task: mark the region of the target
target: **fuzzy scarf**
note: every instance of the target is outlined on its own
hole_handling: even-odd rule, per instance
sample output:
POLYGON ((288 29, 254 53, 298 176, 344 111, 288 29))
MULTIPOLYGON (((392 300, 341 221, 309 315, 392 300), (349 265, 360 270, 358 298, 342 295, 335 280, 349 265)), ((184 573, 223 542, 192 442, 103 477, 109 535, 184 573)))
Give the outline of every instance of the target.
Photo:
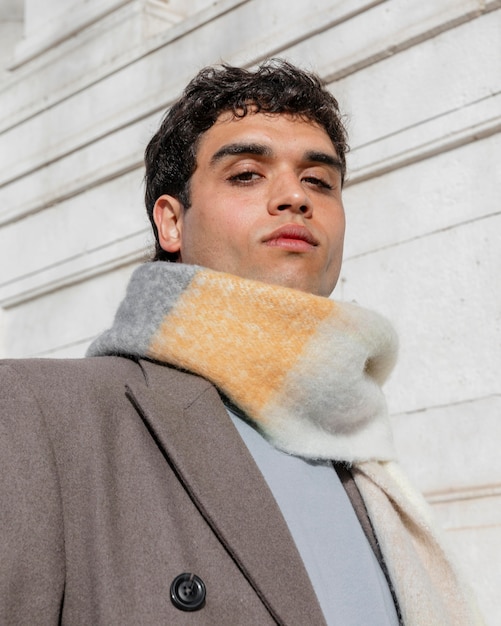
POLYGON ((482 623, 468 602, 456 572, 442 546, 443 542, 431 523, 426 503, 406 482, 398 470, 382 387, 396 359, 396 336, 390 325, 381 316, 352 304, 337 303, 329 299, 188 265, 157 262, 141 265, 133 275, 112 326, 89 347, 89 356, 110 355, 136 356, 165 363, 199 375, 212 382, 274 446, 286 452, 307 458, 338 460, 349 464, 370 516, 394 586, 405 626, 468 626, 482 623))

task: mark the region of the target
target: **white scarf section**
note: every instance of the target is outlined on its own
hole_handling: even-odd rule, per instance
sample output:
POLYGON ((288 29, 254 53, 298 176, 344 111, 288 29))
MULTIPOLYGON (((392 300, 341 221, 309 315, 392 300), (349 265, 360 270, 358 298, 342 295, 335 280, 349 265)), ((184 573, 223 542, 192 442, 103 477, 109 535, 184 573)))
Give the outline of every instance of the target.
POLYGON ((353 464, 353 475, 366 506, 398 600, 404 626, 482 626, 484 622, 470 589, 453 560, 447 546, 447 541, 434 522, 429 506, 421 495, 410 484, 396 463, 390 462, 365 462, 353 464))

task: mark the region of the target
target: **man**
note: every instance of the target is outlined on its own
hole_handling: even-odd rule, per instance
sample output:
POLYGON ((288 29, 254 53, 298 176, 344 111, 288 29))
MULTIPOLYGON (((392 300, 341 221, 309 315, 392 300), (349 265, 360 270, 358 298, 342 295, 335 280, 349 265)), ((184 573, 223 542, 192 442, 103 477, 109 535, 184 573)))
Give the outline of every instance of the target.
POLYGON ((231 67, 202 70, 168 114, 146 150, 146 202, 156 239, 156 259, 135 271, 112 328, 95 341, 84 361, 6 362, 0 368, 2 532, 0 623, 14 624, 388 624, 457 625, 477 623, 455 574, 432 529, 424 506, 397 471, 381 387, 394 362, 395 340, 389 324, 371 312, 327 299, 339 276, 344 234, 344 216, 341 193, 345 170, 346 139, 336 101, 315 77, 284 62, 267 62, 254 73, 231 67))

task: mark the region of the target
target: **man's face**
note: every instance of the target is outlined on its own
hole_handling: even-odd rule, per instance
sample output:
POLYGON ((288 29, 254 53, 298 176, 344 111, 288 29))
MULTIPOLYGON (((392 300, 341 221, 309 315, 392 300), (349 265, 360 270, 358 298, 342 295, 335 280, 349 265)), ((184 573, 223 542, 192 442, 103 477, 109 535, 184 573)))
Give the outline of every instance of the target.
POLYGON ((186 211, 172 196, 161 196, 155 205, 154 214, 162 247, 170 252, 180 251, 180 260, 251 279, 284 286, 319 295, 328 296, 337 282, 341 265, 345 223, 341 194, 341 177, 338 157, 331 141, 324 129, 314 123, 290 115, 250 113, 241 119, 225 112, 200 139, 197 155, 197 167, 190 181, 191 205, 186 211))

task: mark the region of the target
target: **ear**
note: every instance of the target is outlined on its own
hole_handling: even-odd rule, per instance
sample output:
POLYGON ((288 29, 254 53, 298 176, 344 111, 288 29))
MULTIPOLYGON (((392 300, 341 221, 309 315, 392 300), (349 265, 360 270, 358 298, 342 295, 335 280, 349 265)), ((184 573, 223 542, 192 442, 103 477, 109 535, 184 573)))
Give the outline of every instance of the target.
POLYGON ((181 245, 182 219, 184 208, 179 200, 169 195, 162 195, 156 201, 153 210, 153 218, 158 231, 159 243, 163 250, 171 253, 175 253, 179 252, 181 245))

